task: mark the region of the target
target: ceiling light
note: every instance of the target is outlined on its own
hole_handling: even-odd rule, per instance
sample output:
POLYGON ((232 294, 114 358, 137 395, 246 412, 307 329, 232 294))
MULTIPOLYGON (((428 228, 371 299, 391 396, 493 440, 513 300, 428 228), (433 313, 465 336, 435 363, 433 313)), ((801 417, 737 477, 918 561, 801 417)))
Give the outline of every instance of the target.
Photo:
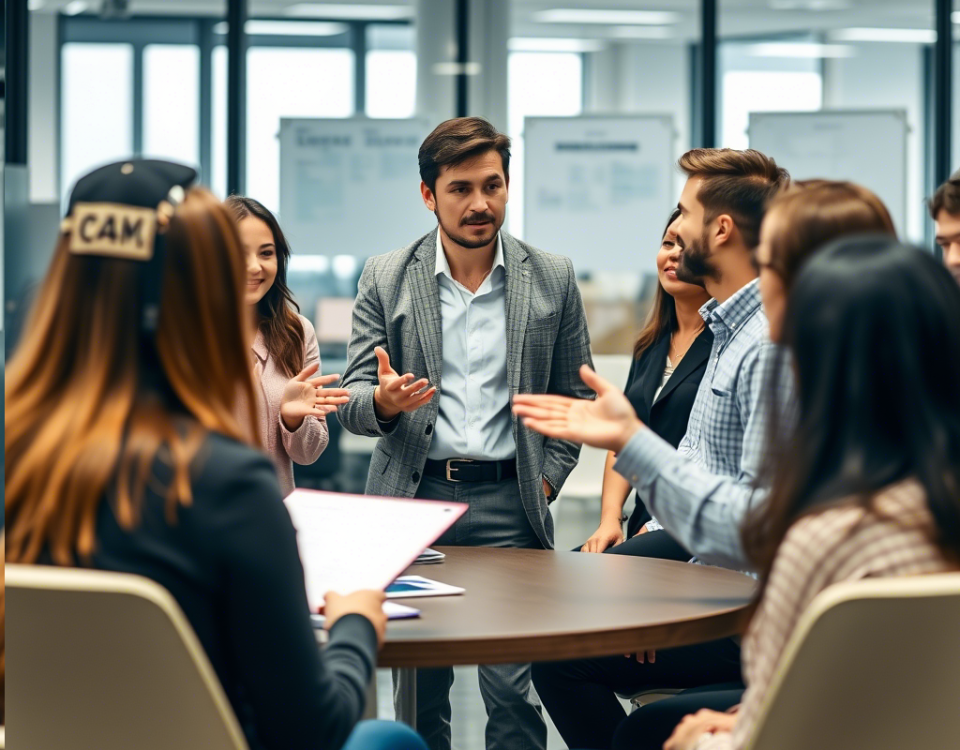
POLYGON ((819 59, 824 58, 846 58, 854 56, 856 52, 854 48, 849 46, 812 43, 798 43, 777 42, 773 43, 762 43, 747 45, 746 50, 748 55, 756 57, 793 58, 819 59))
POLYGON ((552 9, 538 12, 533 14, 534 20, 543 23, 599 24, 614 25, 659 25, 677 23, 680 19, 680 13, 665 11, 619 10, 571 9, 552 9))
POLYGON ((770 0, 769 7, 774 10, 797 11, 833 11, 846 10, 851 8, 851 2, 848 0, 770 0))
POLYGON ((612 36, 618 39, 647 39, 651 40, 660 39, 667 39, 672 37, 672 33, 671 29, 662 26, 658 27, 650 27, 622 26, 613 29, 612 36))
POLYGON ((74 0, 66 5, 63 10, 63 13, 70 16, 78 15, 89 9, 89 3, 85 0, 74 0))
POLYGON ((411 18, 415 15, 413 6, 391 5, 354 4, 299 3, 287 7, 284 13, 291 16, 353 20, 398 20, 411 18))
POLYGON ((596 52, 604 49, 605 45, 602 40, 592 39, 562 38, 530 37, 515 37, 508 40, 508 47, 509 51, 532 52, 566 52, 575 53, 596 52))
POLYGON ((44 5, 44 0, 28 0, 28 11, 36 11, 42 9, 44 5))
POLYGON ((951 15, 952 23, 960 25, 960 11, 954 11, 951 15))
MULTIPOLYGON (((304 21, 247 20, 244 26, 245 34, 250 35, 279 36, 319 36, 324 37, 342 34, 349 32, 349 25, 342 23, 332 23, 304 21)), ((226 35, 230 25, 226 22, 221 22, 214 25, 213 30, 215 34, 226 35)))
POLYGON ((844 42, 896 42, 926 44, 931 44, 936 42, 937 35, 935 30, 921 29, 881 28, 848 28, 831 31, 829 35, 830 40, 844 42))

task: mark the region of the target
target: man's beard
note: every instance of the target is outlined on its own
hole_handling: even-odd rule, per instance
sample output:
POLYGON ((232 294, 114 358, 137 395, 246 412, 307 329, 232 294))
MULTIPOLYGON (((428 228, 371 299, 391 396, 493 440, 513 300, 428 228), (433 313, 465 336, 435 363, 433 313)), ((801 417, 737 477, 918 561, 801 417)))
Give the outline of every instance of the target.
MULTIPOLYGON (((491 214, 476 215, 471 217, 471 221, 479 223, 486 222, 491 222, 492 233, 487 237, 476 238, 464 235, 460 232, 458 226, 457 231, 452 231, 440 218, 439 212, 435 211, 438 222, 446 235, 457 244, 468 249, 476 249, 484 247, 490 244, 496 237, 503 223, 497 224, 495 217, 491 214)), ((462 221, 460 226, 465 226, 462 221)))
POLYGON ((677 280, 704 287, 706 279, 717 280, 719 273, 710 260, 708 232, 705 227, 699 240, 692 240, 688 243, 684 243, 682 238, 678 236, 677 240, 682 250, 680 261, 676 269, 677 280))

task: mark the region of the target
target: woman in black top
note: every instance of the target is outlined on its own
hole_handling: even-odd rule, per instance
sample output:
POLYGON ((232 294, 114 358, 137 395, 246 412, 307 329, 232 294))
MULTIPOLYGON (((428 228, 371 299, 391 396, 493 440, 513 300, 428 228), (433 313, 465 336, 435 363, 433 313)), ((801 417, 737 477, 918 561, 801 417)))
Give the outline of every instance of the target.
MULTIPOLYGON (((677 280, 675 271, 680 255, 673 226, 679 216, 676 208, 668 221, 657 258, 658 288, 649 321, 641 332, 634 349, 634 358, 625 391, 639 418, 676 447, 685 433, 691 408, 705 370, 713 338, 699 313, 699 308, 710 299, 704 288, 677 280)), ((585 552, 602 552, 624 541, 622 514, 625 502, 632 490, 628 481, 613 470, 614 455, 609 453, 603 477, 601 517, 600 526, 580 549, 585 552)), ((636 506, 628 521, 627 538, 635 537, 650 518, 641 498, 637 498, 636 506)), ((665 551, 680 547, 665 535, 658 535, 658 540, 666 543, 665 551)), ((677 556, 673 554, 648 554, 644 556, 677 556)), ((644 540, 646 547, 657 540, 644 540)))
POLYGON ((252 413, 237 417, 237 403, 255 404, 247 356, 243 255, 232 216, 208 191, 189 187, 196 175, 191 168, 164 162, 136 160, 102 167, 77 182, 50 269, 20 347, 7 368, 5 429, 7 561, 73 565, 144 575, 166 587, 179 603, 204 647, 253 749, 394 748, 426 750, 422 740, 401 725, 374 723, 356 728, 384 634, 383 593, 370 591, 326 596, 330 643, 321 656, 311 624, 295 534, 270 459, 247 444, 256 440, 252 413))

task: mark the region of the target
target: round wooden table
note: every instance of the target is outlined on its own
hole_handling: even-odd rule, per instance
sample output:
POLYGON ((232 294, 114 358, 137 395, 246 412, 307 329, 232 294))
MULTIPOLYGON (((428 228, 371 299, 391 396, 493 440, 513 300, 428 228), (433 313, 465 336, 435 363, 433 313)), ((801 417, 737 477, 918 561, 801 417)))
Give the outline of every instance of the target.
POLYGON ((619 555, 496 548, 438 547, 447 556, 442 564, 411 566, 406 572, 465 588, 465 595, 397 600, 421 610, 420 619, 390 621, 378 666, 400 668, 398 719, 415 724, 415 667, 526 662, 606 656, 699 643, 740 633, 745 625, 748 605, 757 584, 750 576, 714 567, 619 555))

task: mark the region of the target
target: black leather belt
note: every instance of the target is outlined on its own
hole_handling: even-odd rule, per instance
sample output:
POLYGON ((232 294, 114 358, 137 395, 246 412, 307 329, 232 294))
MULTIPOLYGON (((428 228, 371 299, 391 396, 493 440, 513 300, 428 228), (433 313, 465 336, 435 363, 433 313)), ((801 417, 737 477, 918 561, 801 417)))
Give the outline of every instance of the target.
POLYGON ((516 463, 515 459, 499 461, 481 461, 466 459, 433 460, 427 459, 424 469, 424 475, 442 478, 452 482, 492 482, 517 476, 516 463))

